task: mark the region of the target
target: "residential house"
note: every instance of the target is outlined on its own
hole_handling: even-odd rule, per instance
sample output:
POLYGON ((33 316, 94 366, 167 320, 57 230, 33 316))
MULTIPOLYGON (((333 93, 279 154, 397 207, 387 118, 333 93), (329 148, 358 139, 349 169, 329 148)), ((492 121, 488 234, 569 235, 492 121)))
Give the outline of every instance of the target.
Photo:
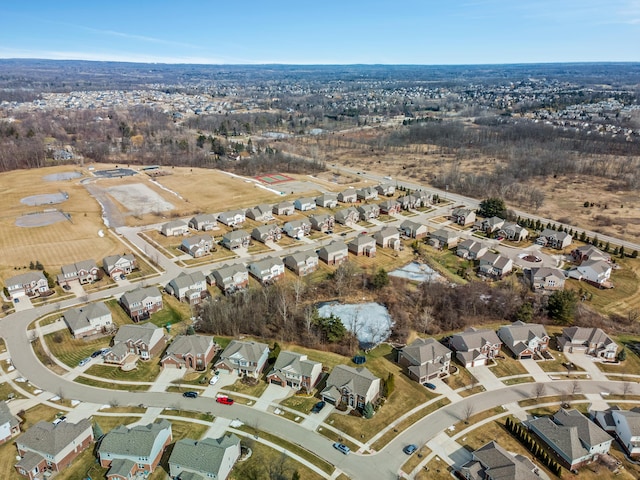
POLYGON ((591 260, 600 260, 608 262, 611 262, 611 256, 592 245, 586 245, 575 248, 571 253, 573 259, 576 263, 580 263, 584 261, 591 260))
POLYGON ((293 202, 296 210, 303 211, 307 211, 312 210, 316 208, 315 198, 309 197, 302 197, 304 198, 297 199, 293 202))
POLYGON ((155 313, 163 308, 163 304, 162 295, 158 288, 153 286, 145 287, 140 286, 132 291, 124 293, 120 298, 119 302, 132 320, 136 323, 140 321, 147 320, 151 314, 155 313))
POLYGON ((558 338, 558 346, 561 351, 571 353, 584 352, 585 354, 611 361, 615 360, 618 348, 618 346, 601 328, 577 327, 569 327, 563 329, 562 336, 558 338))
POLYGON ((384 196, 393 196, 395 193, 395 189, 396 191, 395 185, 392 183, 383 183, 381 184, 376 186, 375 188, 378 194, 384 196))
POLYGON ((472 460, 461 466, 458 470, 459 477, 468 480, 540 480, 538 468, 526 457, 518 454, 513 454, 504 449, 495 441, 491 441, 473 452, 472 453, 472 460))
POLYGON ((380 209, 379 205, 375 204, 365 204, 357 207, 360 216, 360 220, 365 221, 378 218, 380 214, 380 209))
POLYGON ((562 249, 570 245, 572 241, 572 236, 567 233, 563 231, 557 231, 549 228, 543 230, 537 239, 536 244, 556 249, 562 249))
POLYGON ((64 320, 74 338, 83 338, 98 334, 112 329, 114 326, 111 312, 104 302, 98 302, 96 303, 90 303, 82 307, 67 310, 63 315, 64 320))
POLYGON ((449 347, 456 352, 456 357, 461 364, 466 367, 474 367, 487 364, 499 354, 502 344, 495 331, 487 329, 479 330, 470 326, 470 328, 461 333, 455 334, 449 339, 449 347))
POLYGON ((231 231, 223 235, 221 242, 222 246, 230 250, 235 250, 239 248, 245 248, 249 247, 250 243, 251 236, 246 230, 237 230, 231 231))
POLYGON ((270 242, 275 242, 279 241, 282 237, 282 229, 276 224, 266 224, 254 228, 251 234, 252 238, 262 243, 270 242))
POLYGON ((224 294, 230 294, 245 289, 248 285, 249 280, 248 273, 245 266, 241 264, 235 264, 233 265, 225 265, 212 272, 207 278, 208 282, 211 284, 215 283, 224 294))
POLYGON ((318 207, 331 208, 331 209, 336 207, 338 202, 337 194, 333 193, 325 193, 315 198, 315 202, 318 207))
POLYGON ((305 276, 315 271, 318 267, 319 257, 314 251, 310 251, 306 252, 300 252, 288 255, 284 259, 285 266, 294 272, 299 276, 305 276))
POLYGON ((57 281, 59 285, 67 285, 73 281, 77 281, 82 285, 92 283, 100 279, 100 272, 95 260, 90 259, 62 266, 61 270, 61 274, 57 276, 57 281))
POLYGON ((292 215, 295 211, 295 207, 293 203, 289 201, 285 201, 277 204, 272 208, 272 213, 278 215, 292 215))
POLYGON ((385 200, 379 204, 381 214, 391 215, 398 214, 401 209, 401 204, 395 200, 385 200))
POLYGON ((196 215, 189 220, 188 225, 191 229, 202 231, 208 231, 212 230, 217 229, 217 222, 215 214, 200 214, 196 215))
POLYGON ((374 257, 376 253, 376 243, 375 239, 371 236, 365 235, 358 235, 351 240, 347 245, 349 251, 357 256, 363 256, 374 257))
POLYGON ((345 225, 351 225, 355 224, 359 221, 360 215, 357 209, 353 207, 349 207, 339 210, 335 214, 335 221, 340 224, 345 225))
POLYGON ((413 208, 419 207, 420 198, 416 195, 412 194, 401 196, 397 198, 397 201, 400 205, 401 209, 406 210, 415 209, 413 208))
POLYGON ((9 297, 14 298, 27 295, 25 296, 33 297, 47 294, 50 290, 47 279, 44 275, 42 271, 29 271, 6 279, 5 284, 9 297))
POLYGON ((492 216, 494 217, 484 219, 481 223, 481 228, 485 233, 490 234, 498 231, 502 228, 505 223, 505 220, 496 216, 492 216))
POLYGON ((610 288, 612 285, 610 281, 610 277, 612 272, 612 264, 604 260, 584 260, 581 264, 575 267, 571 268, 568 272, 569 277, 573 278, 593 284, 602 288, 610 288))
POLYGON ((208 234, 203 234, 183 239, 180 246, 180 249, 195 258, 201 257, 210 253, 214 246, 214 240, 212 236, 208 234))
POLYGON ((160 231, 164 235, 168 237, 173 236, 177 236, 189 234, 189 227, 186 221, 180 220, 173 220, 162 225, 160 231))
POLYGON ((510 325, 500 327, 497 332, 497 335, 506 347, 512 352, 514 357, 520 360, 532 358, 538 354, 547 350, 550 338, 543 325, 539 324, 526 323, 521 321, 516 321, 510 325))
POLYGON ((465 226, 472 224, 476 221, 476 214, 474 210, 467 208, 456 208, 452 210, 451 217, 452 221, 459 225, 465 226))
POLYGON ((619 407, 615 406, 603 411, 590 412, 597 424, 605 431, 616 438, 626 451, 630 457, 636 459, 640 457, 640 412, 637 407, 629 410, 621 410, 619 407))
POLYGON ((319 258, 323 261, 329 265, 338 265, 348 260, 348 249, 347 245, 343 242, 339 241, 335 241, 321 248, 318 253, 319 258))
POLYGON ((109 469, 106 475, 108 480, 138 478, 142 476, 146 477, 156 470, 166 447, 172 442, 172 432, 171 423, 165 419, 161 419, 147 425, 139 425, 129 428, 123 425, 118 426, 110 431, 103 437, 97 450, 100 466, 109 469))
POLYGON ((143 360, 148 360, 163 351, 166 345, 167 340, 165 336, 163 328, 154 325, 149 323, 138 325, 121 325, 112 342, 112 348, 104 356, 104 363, 124 364, 128 356, 137 356, 143 360))
POLYGON ((267 382, 273 384, 290 387, 299 390, 303 389, 308 392, 312 390, 319 380, 322 372, 322 363, 309 360, 306 355, 298 353, 286 351, 281 351, 278 356, 272 370, 267 376, 267 382))
POLYGON ((501 278, 511 272, 513 268, 513 261, 509 258, 500 254, 490 252, 486 252, 483 256, 479 258, 479 273, 494 278, 501 278))
POLYGON ((213 337, 198 335, 177 335, 165 351, 163 356, 160 362, 163 368, 170 367, 200 371, 204 371, 213 359, 217 350, 217 345, 214 341, 213 337))
POLYGON ((565 280, 565 276, 563 271, 557 268, 551 267, 541 267, 539 268, 531 268, 529 271, 530 278, 533 289, 538 290, 552 291, 557 290, 561 290, 564 288, 565 280))
POLYGON ((188 301, 190 305, 198 305, 208 294, 206 280, 204 274, 200 271, 194 271, 190 273, 182 272, 175 278, 168 283, 165 289, 169 294, 174 296, 180 301, 188 301))
POLYGON ((356 190, 356 197, 358 201, 372 201, 378 199, 378 192, 375 187, 368 186, 356 190))
POLYGON ((516 223, 507 223, 505 222, 502 227, 498 230, 498 234, 513 242, 519 242, 524 240, 528 237, 529 233, 524 227, 522 227, 516 223))
POLYGON ((429 206, 429 205, 431 201, 431 195, 425 191, 420 190, 416 190, 412 194, 417 200, 416 207, 424 207, 429 206))
POLYGON ((278 257, 268 257, 264 259, 250 263, 248 267, 249 273, 257 279, 261 284, 266 285, 276 282, 284 277, 285 269, 282 259, 278 257))
POLYGON ((122 255, 115 255, 104 257, 103 262, 103 269, 113 280, 123 275, 127 275, 137 268, 137 263, 135 257, 131 254, 124 254, 122 255))
POLYGON ((268 204, 262 204, 255 207, 247 209, 245 214, 247 218, 260 222, 266 222, 270 221, 274 219, 273 214, 273 207, 268 204))
POLYGON ((465 239, 457 245, 456 254, 459 257, 464 258, 462 259, 476 260, 484 255, 488 251, 488 247, 481 242, 471 239, 465 239))
POLYGON ((399 250, 401 248, 400 233, 397 228, 389 227, 385 227, 380 230, 374 233, 373 237, 375 240, 377 245, 383 248, 391 248, 395 250, 399 250))
POLYGON ((242 210, 233 210, 219 213, 217 219, 222 223, 227 226, 232 227, 237 226, 243 223, 246 219, 245 212, 242 210))
POLYGON ((322 399, 328 403, 338 406, 342 404, 354 408, 363 409, 368 402, 375 403, 380 394, 381 380, 364 367, 355 368, 344 365, 336 365, 332 371, 326 381, 326 386, 321 393, 322 399))
POLYGON ((423 224, 409 220, 404 220, 400 225, 400 230, 401 234, 407 237, 412 238, 418 239, 423 238, 427 236, 427 226, 423 224))
POLYGON ((230 373, 235 372, 240 376, 245 375, 258 378, 263 370, 269 355, 269 345, 252 341, 244 341, 232 340, 220 355, 219 359, 215 365, 215 369, 223 369, 230 373))
POLYGON ((358 200, 356 189, 350 187, 337 194, 337 200, 342 203, 354 203, 358 200))
POLYGON ((527 421, 528 430, 533 433, 555 453, 563 465, 571 470, 576 470, 587 463, 597 459, 601 455, 608 454, 613 438, 591 420, 575 409, 570 410, 560 409, 552 418, 546 417, 537 418, 527 421))
POLYGON ((302 220, 294 220, 284 223, 283 230, 289 237, 293 238, 300 239, 310 234, 311 228, 311 222, 307 219, 302 220))
POLYGON ((444 229, 439 229, 429 234, 429 244, 437 248, 445 248, 450 249, 456 247, 460 239, 460 234, 456 231, 446 229, 442 228, 444 229))
POLYGON ((18 452, 19 460, 15 467, 19 474, 32 480, 41 480, 49 477, 54 473, 60 472, 68 468, 77 457, 92 444, 94 439, 91 421, 86 418, 77 423, 67 422, 60 422, 56 424, 45 421, 38 422, 16 439, 15 444, 18 452))
POLYGON ((322 232, 325 232, 333 230, 335 223, 335 217, 330 214, 315 214, 308 217, 312 229, 322 232))
POLYGON ((226 434, 218 439, 206 438, 201 440, 183 439, 176 442, 169 458, 169 471, 171 478, 183 480, 202 480, 209 478, 220 480, 226 479, 241 454, 241 447, 239 438, 234 434, 226 434))
POLYGON ((20 420, 11 413, 7 404, 5 401, 0 401, 0 444, 2 444, 21 433, 20 424, 20 420))
POLYGON ((409 377, 420 383, 428 382, 433 379, 445 377, 449 375, 451 356, 452 352, 444 345, 432 338, 417 338, 415 341, 399 350, 398 355, 398 363, 403 367, 407 368, 409 377))

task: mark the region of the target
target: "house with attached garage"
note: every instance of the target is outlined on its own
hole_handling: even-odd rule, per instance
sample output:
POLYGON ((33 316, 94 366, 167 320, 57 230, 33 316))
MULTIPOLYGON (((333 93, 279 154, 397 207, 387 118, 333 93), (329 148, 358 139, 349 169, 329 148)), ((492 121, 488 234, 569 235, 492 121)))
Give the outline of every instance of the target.
POLYGON ((541 290, 548 291, 561 290, 564 288, 565 280, 565 275, 563 271, 557 268, 551 267, 541 267, 539 268, 531 268, 529 271, 529 275, 532 287, 535 290, 541 290))
POLYGON ((471 239, 465 239, 457 245, 456 251, 456 255, 464 259, 476 260, 484 255, 488 251, 488 247, 481 242, 471 239))
POLYGON ((379 195, 388 196, 393 196, 395 193, 395 189, 396 191, 395 185, 391 183, 384 183, 380 184, 375 187, 376 190, 379 195))
POLYGON ((364 235, 358 235, 351 240, 347 245, 350 252, 357 256, 361 256, 374 257, 376 253, 376 242, 374 238, 370 236, 364 235))
POLYGON ((21 421, 11 413, 7 404, 5 401, 0 401, 0 444, 3 444, 7 441, 16 436, 21 432, 20 425, 21 421))
POLYGON ((265 243, 269 241, 274 242, 279 241, 282 237, 282 231, 280 227, 276 224, 266 224, 254 228, 251 234, 252 238, 262 243, 265 243))
POLYGON ((522 227, 516 223, 504 223, 502 227, 498 230, 498 234, 513 242, 519 242, 524 240, 528 237, 529 233, 524 227, 522 227))
POLYGON ((458 476, 467 480, 540 480, 539 470, 527 457, 517 454, 513 454, 502 448, 496 441, 492 441, 472 452, 472 459, 457 469, 458 476))
POLYGON ((575 327, 563 328, 562 336, 558 338, 558 346, 561 351, 571 353, 584 352, 585 354, 611 361, 615 360, 617 354, 618 346, 601 328, 575 327))
POLYGON ((105 353, 103 358, 105 363, 124 364, 128 356, 137 356, 143 360, 148 360, 163 351, 167 341, 163 329, 150 323, 139 325, 121 325, 112 342, 112 346, 111 350, 105 353))
POLYGON ((337 200, 342 203, 354 203, 358 200, 356 189, 351 187, 350 187, 337 194, 337 200))
POLYGON ((470 328, 461 333, 452 335, 449 341, 449 346, 456 354, 456 358, 465 368, 486 365, 500 353, 502 343, 495 331, 487 329, 479 330, 470 326, 470 328))
POLYGON ((456 208, 452 210, 451 217, 452 221, 457 224, 464 226, 472 224, 476 221, 476 214, 474 210, 467 208, 456 208))
POLYGON ((429 234, 429 244, 437 248, 446 248, 450 249, 456 247, 460 239, 460 234, 456 231, 446 229, 442 228, 444 229, 439 229, 429 234))
POLYGON ((135 257, 131 254, 126 254, 122 255, 115 255, 104 257, 103 262, 103 270, 113 279, 120 277, 122 275, 128 275, 135 269, 137 269, 137 263, 135 257))
POLYGON ((574 262, 580 263, 584 261, 591 260, 600 260, 608 262, 611 262, 611 256, 592 245, 586 245, 575 248, 571 253, 574 262))
POLYGON ((273 214, 273 207, 268 204, 262 204, 255 207, 246 210, 246 217, 253 220, 260 222, 266 222, 270 221, 274 219, 273 214))
POLYGON ((623 447, 628 455, 634 459, 640 458, 640 409, 636 407, 629 410, 621 410, 618 406, 614 406, 604 411, 591 411, 590 415, 599 426, 610 435, 614 436, 623 447))
POLYGON ((362 201, 372 201, 378 199, 378 191, 373 187, 370 186, 356 189, 356 196, 357 200, 362 201))
POLYGON ((257 342, 232 340, 220 355, 219 359, 215 365, 215 369, 223 369, 230 373, 235 372, 239 376, 245 375, 257 378, 259 377, 267 361, 269 354, 269 345, 257 342))
POLYGON ((166 349, 160 362, 163 368, 169 367, 199 371, 204 371, 213 359, 217 350, 218 346, 214 341, 213 337, 198 335, 177 335, 173 341, 166 349))
POLYGON ((22 296, 36 297, 48 293, 50 290, 47 279, 41 271, 30 271, 28 272, 11 277, 5 280, 5 285, 7 289, 9 297, 14 298, 22 296))
POLYGON ((283 231, 291 238, 300 239, 310 234, 311 228, 311 223, 307 218, 302 220, 294 220, 285 223, 283 227, 283 231))
POLYGON ((385 227, 380 230, 374 233, 373 237, 375 240, 377 245, 384 248, 391 248, 395 250, 399 250, 401 246, 400 233, 397 228, 389 227, 385 227))
POLYGON ((380 207, 376 204, 367 204, 356 207, 360 216, 360 220, 365 221, 378 218, 380 214, 380 207))
POLYGON ((264 259, 250 263, 248 267, 250 275, 257 279, 261 284, 266 285, 276 282, 284 277, 285 269, 282 259, 278 257, 268 257, 264 259))
POLYGON ((444 345, 432 338, 419 338, 398 351, 398 363, 403 367, 407 368, 408 376, 421 384, 437 378, 442 378, 449 375, 450 365, 452 352, 444 345))
POLYGON ((564 231, 558 231, 550 229, 544 229, 536 240, 536 244, 547 247, 557 249, 562 249, 568 247, 572 242, 572 236, 564 231))
POLYGON ((191 229, 202 231, 208 231, 213 230, 218 228, 217 223, 216 216, 213 214, 200 214, 196 215, 189 220, 188 225, 191 229))
POLYGON ((500 327, 497 332, 498 336, 503 343, 512 353, 514 357, 520 360, 529 359, 549 349, 548 348, 550 338, 543 325, 539 324, 526 323, 521 321, 516 321, 510 325, 500 327))
POLYGON ((180 249, 195 258, 198 258, 208 254, 213 250, 214 244, 214 240, 212 236, 208 234, 203 234, 183 239, 180 246, 180 249))
POLYGON ((406 210, 413 209, 417 207, 419 203, 419 198, 417 195, 409 194, 402 196, 398 197, 397 201, 400 205, 402 210, 406 210))
POLYGON ((319 259, 318 255, 313 251, 309 251, 307 252, 300 252, 289 255, 284 258, 284 262, 285 266, 294 272, 299 276, 305 276, 317 270, 319 259))
POLYGON ((120 297, 119 303, 127 313, 132 320, 136 323, 140 321, 147 320, 150 316, 163 308, 163 304, 162 295, 158 288, 153 286, 145 287, 141 286, 133 290, 125 293, 120 297))
POLYGON ((233 265, 225 265, 213 271, 207 278, 208 283, 212 285, 215 283, 218 287, 225 295, 234 293, 246 289, 249 282, 248 272, 246 268, 243 264, 235 264, 233 265))
POLYGON ((307 211, 312 210, 316 208, 315 198, 309 197, 305 197, 303 198, 297 199, 293 202, 296 210, 303 211, 307 211))
POLYGON ((293 203, 294 202, 286 201, 277 204, 272 208, 272 213, 276 215, 292 215, 295 211, 295 207, 293 203))
POLYGON ((43 480, 70 467, 73 461, 85 450, 91 446, 94 440, 92 424, 90 420, 84 419, 76 423, 66 421, 55 424, 51 422, 41 421, 32 426, 15 440, 19 460, 15 467, 18 474, 31 480, 43 480))
POLYGON ((513 261, 507 257, 493 252, 486 252, 483 256, 479 258, 479 273, 493 278, 501 278, 510 273, 513 269, 513 261))
POLYGON ((109 469, 106 475, 108 480, 148 477, 157 468, 165 449, 172 442, 172 432, 171 423, 165 419, 160 419, 151 424, 134 426, 130 428, 123 425, 117 426, 104 436, 97 450, 100 466, 109 469))
POLYGON ((169 473, 172 478, 180 480, 201 480, 208 479, 225 480, 229 475, 234 465, 241 455, 241 446, 239 438, 234 434, 227 434, 217 439, 205 438, 200 440, 182 439, 176 442, 168 461, 169 467, 169 473))
POLYGON ((61 274, 57 276, 57 281, 59 285, 67 285, 73 281, 77 281, 82 285, 92 283, 100 279, 100 270, 96 263, 93 259, 89 259, 71 264, 62 266, 61 270, 61 274))
POLYGON ((319 380, 322 372, 322 363, 309 360, 306 355, 287 351, 281 351, 278 356, 272 370, 268 373, 267 378, 268 383, 294 388, 298 390, 304 389, 307 393, 315 387, 319 380))
POLYGON ((348 260, 348 249, 347 245, 343 242, 335 241, 321 248, 318 253, 319 258, 323 261, 329 265, 340 265, 348 260))
POLYGON ((427 236, 427 226, 423 224, 409 220, 404 220, 400 225, 400 232, 405 236, 409 238, 417 238, 415 239, 423 238, 427 236))
POLYGON ((330 214, 315 214, 309 216, 309 221, 312 229, 322 232, 332 231, 335 225, 335 217, 330 214))
POLYGON ((111 312, 104 302, 98 302, 96 303, 90 303, 82 307, 67 310, 63 315, 64 320, 74 338, 83 338, 109 331, 115 327, 112 318, 111 312))
POLYGON ((249 247, 251 238, 250 234, 244 230, 234 230, 223 235, 221 242, 222 246, 230 250, 235 250, 239 248, 245 248, 249 247))
POLYGON ((245 222, 246 218, 244 210, 234 210, 232 211, 221 212, 218 216, 217 220, 225 225, 232 227, 239 225, 245 222))
POLYGON ((374 403, 378 399, 380 394, 381 380, 364 367, 355 368, 344 365, 336 365, 332 371, 326 381, 326 386, 321 393, 321 397, 324 401, 333 405, 338 406, 342 404, 348 407, 363 409, 368 402, 374 403))
POLYGON ((612 271, 612 264, 603 260, 586 260, 576 267, 571 268, 568 272, 569 277, 579 280, 588 282, 602 288, 610 288, 614 285, 610 282, 610 278, 612 271))
POLYGON ((189 231, 189 228, 187 222, 180 220, 173 220, 162 225, 160 231, 164 235, 168 237, 173 236, 187 235, 189 231))
POLYGON ((318 207, 331 208, 336 208, 338 201, 337 194, 333 193, 325 193, 315 198, 315 202, 318 207))
POLYGON ((203 299, 208 295, 206 280, 204 274, 200 271, 194 271, 190 273, 181 272, 178 276, 169 282, 165 288, 166 291, 181 301, 187 301, 191 305, 196 305, 201 303, 203 299))
POLYGON ((490 234, 498 231, 502 228, 505 223, 505 220, 496 216, 492 216, 494 217, 484 219, 481 223, 481 228, 485 233, 490 234))
POLYGON ((385 200, 379 204, 381 214, 391 215, 398 214, 401 209, 401 204, 395 200, 385 200))
POLYGON ((336 212, 335 217, 335 221, 340 224, 345 225, 351 225, 355 224, 359 221, 360 215, 357 209, 353 207, 347 207, 336 212))

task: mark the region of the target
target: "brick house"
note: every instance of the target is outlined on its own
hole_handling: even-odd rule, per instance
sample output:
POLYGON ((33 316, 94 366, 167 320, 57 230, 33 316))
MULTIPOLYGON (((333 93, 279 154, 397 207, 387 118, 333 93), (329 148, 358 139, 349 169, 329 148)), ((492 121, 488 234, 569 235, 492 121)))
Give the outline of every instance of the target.
POLYGON ((61 274, 57 276, 57 281, 59 285, 67 285, 73 281, 77 281, 82 285, 92 283, 100 279, 100 270, 96 263, 93 259, 89 259, 71 264, 65 265, 61 268, 61 274))
POLYGON ((500 353, 502 343, 495 331, 487 329, 481 330, 471 327, 463 332, 452 336, 449 341, 449 347, 456 353, 456 357, 461 364, 466 367, 474 367, 487 364, 500 353))
POLYGON ((267 382, 285 387, 286 386, 299 390, 303 389, 308 392, 314 388, 320 378, 322 371, 322 364, 308 359, 306 355, 287 351, 281 351, 272 369, 267 376, 267 382))
POLYGON ((163 305, 162 295, 158 288, 153 286, 145 287, 141 286, 133 290, 125 293, 120 298, 119 303, 134 322, 146 320, 154 313, 162 309, 163 305))
POLYGON ((398 353, 398 364, 408 369, 408 376, 419 383, 423 383, 436 378, 448 377, 449 373, 452 352, 448 348, 432 338, 425 339, 419 338, 410 344, 401 349, 398 353))
POLYGON ((160 362, 163 368, 170 367, 200 371, 204 371, 213 359, 218 347, 212 337, 199 335, 178 335, 167 348, 160 362))
POLYGON ((547 350, 550 338, 543 325, 527 323, 521 321, 517 321, 510 325, 500 327, 497 332, 498 336, 503 343, 513 354, 514 358, 522 359, 532 359, 535 355, 547 350))
POLYGON ((137 263, 135 257, 131 254, 126 254, 122 255, 115 255, 104 257, 103 262, 103 270, 113 279, 117 278, 122 275, 127 275, 137 268, 137 263))
POLYGON ((127 361, 127 357, 136 356, 147 361, 164 350, 167 341, 163 329, 150 323, 139 325, 121 325, 112 341, 112 348, 104 356, 104 362, 109 363, 122 365, 127 361))
POLYGON ((378 398, 380 394, 381 380, 364 367, 355 368, 344 365, 337 365, 332 371, 326 381, 326 386, 320 394, 323 400, 330 404, 338 406, 343 404, 349 407, 363 409, 368 402, 374 403, 378 398))
POLYGON ((348 260, 348 249, 347 245, 343 242, 338 241, 334 241, 327 245, 326 245, 319 250, 318 255, 320 259, 329 265, 338 265, 348 260))
POLYGON ((237 373, 239 376, 246 375, 258 378, 263 370, 269 355, 269 345, 257 342, 232 340, 220 355, 219 359, 215 364, 215 368, 237 373))

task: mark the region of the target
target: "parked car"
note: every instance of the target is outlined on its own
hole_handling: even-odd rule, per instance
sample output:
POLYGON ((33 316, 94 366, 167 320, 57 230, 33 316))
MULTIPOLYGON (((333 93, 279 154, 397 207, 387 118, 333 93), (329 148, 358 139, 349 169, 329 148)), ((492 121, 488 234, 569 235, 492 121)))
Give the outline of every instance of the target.
POLYGON ((65 284, 61 287, 66 291, 72 290, 71 289, 71 287, 67 284, 65 284))
POLYGON ((83 359, 78 363, 79 368, 85 365, 91 361, 91 357, 88 357, 83 359))
POLYGON ((61 416, 57 418, 52 422, 53 424, 54 425, 58 425, 60 423, 64 422, 66 420, 66 416, 61 416))
POLYGON ((312 407, 311 412, 312 413, 318 413, 324 408, 326 403, 323 401, 319 401, 312 407))
POLYGON ((96 350, 98 351, 94 351, 91 355, 91 358, 96 358, 101 355, 102 355, 102 350, 96 350))
POLYGON ((194 391, 187 391, 183 393, 183 397, 188 398, 197 398, 198 396, 198 392, 194 391))
POLYGON ((219 376, 218 375, 214 375, 210 380, 209 383, 210 385, 214 385, 218 382, 219 378, 219 376))
POLYGON ((232 398, 226 396, 222 396, 220 397, 216 397, 216 402, 219 403, 227 405, 233 405, 234 401, 232 398))
POLYGON ((343 444, 338 442, 334 442, 336 443, 333 443, 333 447, 341 452, 346 455, 348 455, 350 452, 350 448, 343 444))
POLYGON ((432 390, 435 390, 436 388, 435 384, 428 382, 426 382, 422 385, 432 390))
POLYGON ((410 455, 414 453, 417 449, 417 446, 414 444, 409 444, 403 448, 403 452, 408 455, 410 455))

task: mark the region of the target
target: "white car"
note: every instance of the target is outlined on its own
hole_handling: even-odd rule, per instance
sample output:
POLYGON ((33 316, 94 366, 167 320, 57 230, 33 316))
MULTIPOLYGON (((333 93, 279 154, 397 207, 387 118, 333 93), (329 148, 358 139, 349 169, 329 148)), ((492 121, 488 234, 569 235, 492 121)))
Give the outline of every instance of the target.
POLYGON ((214 375, 211 379, 209 383, 211 385, 215 385, 218 381, 220 376, 214 375))

